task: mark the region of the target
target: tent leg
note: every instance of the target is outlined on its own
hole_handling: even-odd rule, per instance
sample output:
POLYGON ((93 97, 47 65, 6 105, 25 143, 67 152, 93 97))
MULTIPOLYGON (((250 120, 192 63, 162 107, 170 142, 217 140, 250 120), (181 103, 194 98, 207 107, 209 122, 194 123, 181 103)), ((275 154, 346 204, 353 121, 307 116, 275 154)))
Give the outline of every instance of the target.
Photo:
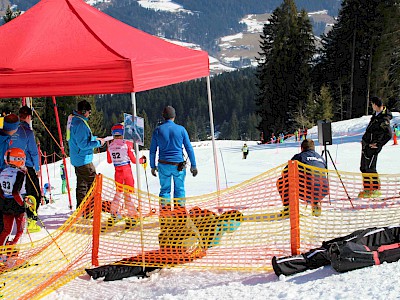
POLYGON ((218 194, 218 200, 219 212, 222 212, 222 208, 221 210, 219 200, 220 190, 220 186, 219 173, 217 156, 217 152, 215 139, 214 134, 214 126, 213 115, 212 104, 211 91, 210 78, 211 77, 207 76, 207 85, 208 103, 209 109, 210 125, 212 144, 214 161, 214 165, 216 180, 216 186, 218 194))
MULTIPOLYGON (((145 268, 145 253, 144 248, 143 223, 142 206, 141 195, 139 191, 141 186, 140 168, 139 157, 139 150, 138 145, 135 141, 134 144, 136 161, 137 187, 137 191, 138 207, 140 219, 140 237, 141 241, 142 259, 142 263, 143 271, 145 268)), ((132 112, 133 110, 132 116, 133 120, 131 121, 135 122, 135 118, 137 115, 136 103, 136 99, 135 92, 131 92, 132 108, 132 112)))

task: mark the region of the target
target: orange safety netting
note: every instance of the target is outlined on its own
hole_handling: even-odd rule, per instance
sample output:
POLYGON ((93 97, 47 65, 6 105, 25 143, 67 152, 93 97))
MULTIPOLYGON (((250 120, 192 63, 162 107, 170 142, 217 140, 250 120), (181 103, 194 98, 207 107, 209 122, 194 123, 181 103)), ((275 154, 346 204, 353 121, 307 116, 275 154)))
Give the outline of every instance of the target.
POLYGON ((7 299, 33 299, 45 296, 85 272, 85 268, 114 263, 141 266, 200 268, 263 271, 271 269, 272 256, 285 256, 298 253, 320 245, 322 241, 347 234, 358 229, 375 226, 386 226, 400 223, 400 199, 399 190, 400 175, 379 175, 379 180, 373 173, 363 178, 360 174, 318 169, 290 160, 287 166, 282 165, 244 182, 221 192, 186 198, 186 207, 180 207, 174 203, 182 203, 182 199, 161 208, 159 196, 124 186, 119 186, 111 179, 98 175, 94 184, 82 204, 61 227, 45 238, 28 244, 21 244, 13 248, 9 246, 0 248, 0 254, 4 260, 0 276, 0 295, 7 299), (363 181, 370 180, 372 185, 379 181, 381 195, 376 198, 357 198, 358 193, 363 189, 363 181), (112 219, 110 212, 114 198, 126 204, 120 210, 121 216, 112 219))

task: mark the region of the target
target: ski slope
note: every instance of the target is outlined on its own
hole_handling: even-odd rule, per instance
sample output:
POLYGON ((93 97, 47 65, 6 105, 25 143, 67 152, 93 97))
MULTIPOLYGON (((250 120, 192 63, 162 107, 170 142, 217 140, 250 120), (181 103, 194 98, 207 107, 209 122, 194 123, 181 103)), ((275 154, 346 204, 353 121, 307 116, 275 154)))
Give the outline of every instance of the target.
MULTIPOLYGON (((145 279, 129 278, 120 281, 108 282, 93 280, 87 275, 82 275, 45 298, 46 299, 80 299, 84 300, 103 299, 310 299, 399 299, 400 288, 396 274, 400 272, 400 263, 391 263, 341 274, 336 272, 329 266, 287 277, 283 276, 277 278, 274 273, 256 273, 208 270, 204 271, 175 268, 162 270, 145 279)), ((262 173, 269 169, 286 162, 296 153, 300 151, 299 144, 290 139, 286 143, 277 145, 259 145, 255 142, 247 142, 250 150, 247 160, 242 160, 241 149, 243 142, 237 141, 217 141, 218 169, 220 176, 220 188, 230 187, 262 173)), ((366 116, 358 119, 332 123, 334 141, 332 146, 327 146, 335 164, 339 171, 359 172, 359 165, 361 149, 360 140, 370 117, 366 116)), ((199 174, 194 178, 189 174, 187 178, 187 196, 200 195, 216 191, 215 174, 211 141, 193 143, 199 174)), ((55 203, 40 207, 39 214, 49 232, 59 227, 71 213, 66 195, 60 195, 61 182, 58 163, 49 166, 49 175, 52 186, 55 203)), ((383 174, 398 174, 400 169, 399 157, 400 146, 392 146, 393 141, 389 141, 380 154, 378 160, 378 171, 383 174)), ((152 177, 148 168, 146 173, 141 167, 140 174, 140 186, 143 191, 148 188, 151 193, 158 194, 159 187, 158 178, 152 177)), ((113 168, 106 163, 105 153, 95 155, 94 161, 97 171, 109 177, 113 177, 113 168)), ((75 178, 73 169, 68 168, 71 179, 71 185, 74 196, 75 178)), ((309 129, 309 137, 317 140, 317 128, 309 129)), ((38 233, 32 234, 33 238, 38 239, 46 235, 47 231, 43 230, 38 233)), ((399 113, 394 113, 393 123, 400 123, 399 113)), ((317 152, 321 153, 324 148, 317 146, 317 152)), ((328 168, 333 169, 332 161, 329 161, 328 168)), ((142 151, 140 155, 148 155, 148 151, 142 151)), ((29 242, 28 237, 24 236, 24 242, 29 242)), ((44 178, 47 178, 47 173, 43 172, 44 178)))

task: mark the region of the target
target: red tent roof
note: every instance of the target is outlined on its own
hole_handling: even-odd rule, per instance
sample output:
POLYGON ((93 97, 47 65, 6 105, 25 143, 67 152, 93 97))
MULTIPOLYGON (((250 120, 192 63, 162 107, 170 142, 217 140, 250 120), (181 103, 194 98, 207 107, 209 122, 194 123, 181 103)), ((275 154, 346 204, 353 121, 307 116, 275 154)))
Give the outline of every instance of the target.
POLYGON ((173 44, 129 26, 101 12, 80 0, 42 0, 22 15, 0 27, 0 97, 43 96, 120 93, 138 92, 193 79, 208 76, 209 70, 208 54, 204 51, 194 50, 173 44))

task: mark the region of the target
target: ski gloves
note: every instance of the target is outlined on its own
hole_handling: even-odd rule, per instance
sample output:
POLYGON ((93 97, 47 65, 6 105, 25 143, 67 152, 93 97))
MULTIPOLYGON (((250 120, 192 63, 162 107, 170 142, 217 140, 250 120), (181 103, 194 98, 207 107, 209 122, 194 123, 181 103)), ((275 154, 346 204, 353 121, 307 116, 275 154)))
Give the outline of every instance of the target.
POLYGON ((191 166, 190 171, 192 174, 194 178, 198 173, 198 171, 196 167, 192 167, 191 166))
MULTIPOLYGON (((191 166, 190 171, 192 174, 194 178, 198 173, 198 171, 196 167, 192 167, 191 166)), ((157 167, 151 169, 151 174, 156 177, 157 177, 156 171, 157 173, 158 169, 157 167)))

